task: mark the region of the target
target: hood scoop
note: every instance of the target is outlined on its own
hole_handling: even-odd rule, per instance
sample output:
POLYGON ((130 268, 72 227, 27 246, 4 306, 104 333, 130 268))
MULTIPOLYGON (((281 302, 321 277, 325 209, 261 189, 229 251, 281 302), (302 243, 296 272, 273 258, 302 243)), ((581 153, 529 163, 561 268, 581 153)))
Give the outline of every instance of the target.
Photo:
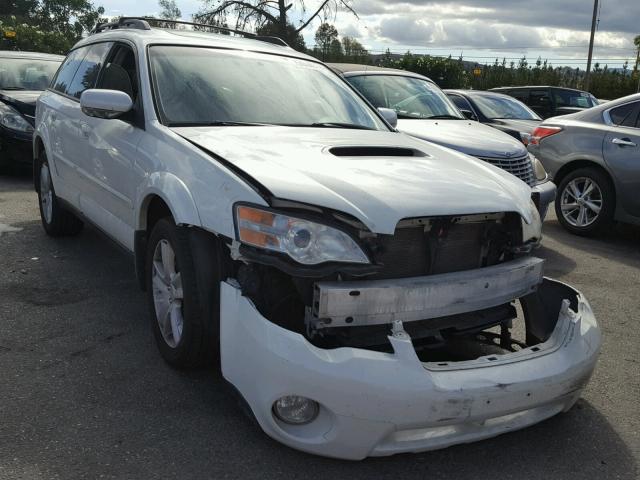
POLYGON ((382 146, 337 146, 329 149, 329 152, 335 156, 342 157, 425 157, 426 154, 416 149, 409 148, 382 146))

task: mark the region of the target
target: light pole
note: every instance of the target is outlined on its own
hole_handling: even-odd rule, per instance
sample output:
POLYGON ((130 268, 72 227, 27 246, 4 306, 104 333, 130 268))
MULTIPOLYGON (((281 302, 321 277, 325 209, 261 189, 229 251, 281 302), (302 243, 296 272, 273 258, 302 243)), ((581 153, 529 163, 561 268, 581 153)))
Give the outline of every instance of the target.
POLYGON ((594 4, 592 22, 591 30, 587 65, 583 89, 588 92, 589 86, 590 74, 594 41, 595 31, 596 30, 598 7, 598 0, 594 0, 594 4))

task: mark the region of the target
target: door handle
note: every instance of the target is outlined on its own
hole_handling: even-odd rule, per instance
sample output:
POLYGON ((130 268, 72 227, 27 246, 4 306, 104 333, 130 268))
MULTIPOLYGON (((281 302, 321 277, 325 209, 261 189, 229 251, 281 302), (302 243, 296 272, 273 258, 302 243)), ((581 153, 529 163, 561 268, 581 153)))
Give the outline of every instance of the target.
POLYGON ((635 147, 638 145, 627 138, 619 139, 621 138, 613 138, 611 142, 619 146, 624 146, 635 147))

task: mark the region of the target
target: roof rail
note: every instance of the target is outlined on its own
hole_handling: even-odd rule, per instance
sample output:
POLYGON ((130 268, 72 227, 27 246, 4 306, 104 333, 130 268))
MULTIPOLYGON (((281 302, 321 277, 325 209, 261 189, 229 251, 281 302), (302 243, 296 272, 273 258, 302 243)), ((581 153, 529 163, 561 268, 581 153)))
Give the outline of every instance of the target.
POLYGON ((122 17, 116 22, 99 24, 89 33, 93 34, 102 32, 108 30, 123 28, 130 28, 144 30, 148 30, 151 28, 150 24, 160 25, 160 27, 164 27, 168 24, 175 25, 185 25, 195 27, 194 30, 204 29, 208 29, 220 32, 232 33, 241 36, 286 47, 290 46, 282 39, 274 36, 264 36, 253 33, 221 26, 178 20, 172 20, 148 17, 122 17))

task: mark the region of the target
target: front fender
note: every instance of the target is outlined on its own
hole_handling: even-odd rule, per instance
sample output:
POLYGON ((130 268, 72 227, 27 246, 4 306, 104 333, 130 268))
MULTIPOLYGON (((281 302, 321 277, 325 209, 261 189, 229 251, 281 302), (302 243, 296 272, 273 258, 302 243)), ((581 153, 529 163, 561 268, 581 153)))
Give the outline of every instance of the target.
POLYGON ((160 197, 167 205, 171 211, 173 217, 176 224, 201 226, 201 222, 196 205, 193 198, 186 185, 176 176, 167 172, 155 172, 148 176, 146 182, 136 191, 136 209, 134 218, 136 219, 135 230, 146 230, 147 215, 146 214, 148 205, 154 196, 160 197))

